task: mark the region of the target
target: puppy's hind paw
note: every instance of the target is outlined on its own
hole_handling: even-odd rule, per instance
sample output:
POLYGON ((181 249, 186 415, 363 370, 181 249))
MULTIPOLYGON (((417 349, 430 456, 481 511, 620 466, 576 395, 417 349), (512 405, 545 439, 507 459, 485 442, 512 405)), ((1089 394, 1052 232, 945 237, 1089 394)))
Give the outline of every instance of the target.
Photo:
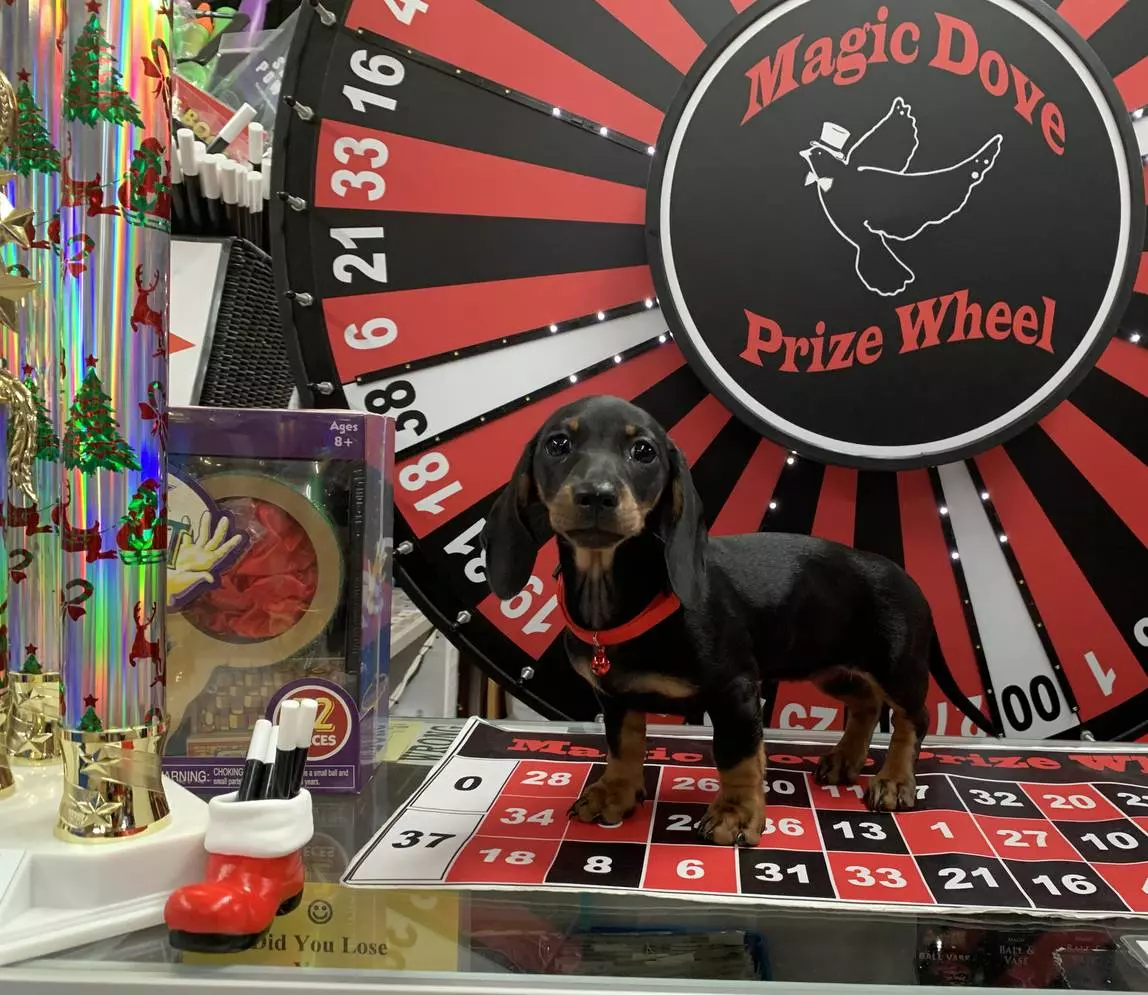
POLYGON ((814 779, 818 784, 827 785, 850 785, 855 783, 864 765, 865 759, 864 755, 859 758, 848 757, 836 747, 827 754, 821 758, 814 773, 814 779))

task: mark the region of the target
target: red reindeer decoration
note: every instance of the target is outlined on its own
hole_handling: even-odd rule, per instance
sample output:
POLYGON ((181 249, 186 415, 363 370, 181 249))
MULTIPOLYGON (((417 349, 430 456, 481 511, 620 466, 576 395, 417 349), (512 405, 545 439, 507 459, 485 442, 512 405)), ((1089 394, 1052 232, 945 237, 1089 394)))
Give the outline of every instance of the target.
POLYGON ((7 504, 7 511, 6 522, 8 528, 17 529, 23 529, 26 536, 53 532, 53 527, 49 524, 41 524, 39 504, 22 507, 14 506, 9 498, 7 504))
POLYGON ((71 144, 69 135, 67 151, 61 158, 60 203, 62 207, 73 207, 86 206, 88 217, 103 215, 120 215, 120 208, 116 205, 105 206, 104 201, 105 192, 103 186, 102 175, 98 171, 92 180, 74 179, 70 173, 71 144))
POLYGON ((143 265, 139 264, 136 269, 135 280, 137 288, 136 299, 130 322, 134 333, 150 327, 156 335, 157 345, 152 357, 162 357, 166 355, 166 333, 163 313, 154 309, 149 302, 150 295, 159 286, 160 274, 158 270, 154 273, 152 282, 145 286, 143 282, 143 265))
POLYGON ((151 684, 166 684, 165 668, 159 642, 149 638, 148 630, 157 613, 157 603, 153 602, 150 613, 145 619, 141 619, 142 602, 137 601, 133 609, 136 631, 129 656, 129 664, 135 668, 138 661, 144 660, 152 662, 156 669, 156 675, 151 684))
POLYGON ((91 527, 78 528, 70 524, 67 519, 67 509, 70 504, 70 491, 66 483, 64 493, 52 512, 51 518, 61 536, 61 547, 64 552, 72 553, 81 552, 85 553, 85 562, 91 564, 103 559, 110 559, 116 557, 116 550, 103 550, 100 524, 98 520, 91 527))

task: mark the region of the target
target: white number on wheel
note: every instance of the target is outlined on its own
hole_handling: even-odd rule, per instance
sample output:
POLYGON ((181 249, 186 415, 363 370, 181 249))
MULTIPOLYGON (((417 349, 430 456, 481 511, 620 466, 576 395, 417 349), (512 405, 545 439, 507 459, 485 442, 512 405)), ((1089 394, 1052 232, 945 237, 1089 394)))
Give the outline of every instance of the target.
POLYGON ((384 195, 386 187, 385 180, 380 176, 370 171, 336 170, 331 174, 330 185, 333 193, 340 197, 346 197, 348 188, 357 190, 366 187, 366 197, 372 202, 378 200, 384 195))
POLYGON ((364 323, 361 327, 355 324, 349 324, 344 331, 345 342, 350 348, 358 350, 369 350, 384 347, 392 343, 397 339, 398 331, 397 324, 389 318, 373 318, 364 323))
POLYGON ((374 169, 378 169, 385 165, 389 157, 389 149, 383 141, 370 137, 359 139, 355 139, 348 136, 341 136, 335 141, 333 147, 334 158, 343 165, 348 165, 352 156, 363 157, 369 157, 368 165, 374 169))
MULTIPOLYGON (((332 265, 333 276, 342 283, 352 283, 354 273, 358 273, 380 283, 388 283, 386 252, 373 252, 369 263, 362 258, 348 252, 337 256, 332 265)), ((381 239, 386 236, 382 226, 339 229, 331 229, 329 235, 347 249, 355 249, 360 239, 381 239)))
POLYGON ((485 583, 485 551, 478 546, 478 539, 485 525, 486 519, 480 519, 443 548, 448 555, 460 555, 467 556, 477 550, 478 555, 468 560, 464 568, 464 573, 467 579, 474 583, 485 583))
MULTIPOLYGON (((348 165, 352 156, 367 157, 372 170, 380 169, 389 159, 389 150, 385 143, 375 138, 367 138, 358 140, 343 135, 334 142, 332 153, 336 160, 344 165, 348 165)), ((374 201, 382 197, 386 189, 385 179, 371 170, 358 171, 349 169, 334 171, 329 182, 333 193, 340 197, 346 197, 348 188, 359 190, 366 187, 366 194, 369 200, 374 201)))
MULTIPOLYGON (((401 83, 405 75, 405 67, 397 58, 384 54, 376 54, 368 59, 366 48, 354 51, 350 59, 350 67, 357 77, 374 86, 383 87, 395 86, 401 83)), ((364 114, 368 104, 392 111, 397 108, 397 102, 395 98, 347 84, 343 88, 343 93, 354 110, 364 114)))
POLYGON ((398 21, 403 24, 410 25, 417 14, 429 11, 428 3, 424 0, 385 0, 386 4, 398 21))
POLYGON ((590 856, 584 866, 584 870, 591 873, 605 874, 610 872, 612 868, 612 858, 605 856, 590 856))
MULTIPOLYGON (((516 619, 529 612, 533 604, 535 596, 544 593, 544 585, 542 579, 532 575, 523 590, 512 598, 501 603, 500 607, 503 615, 508 618, 516 619)), ((557 609, 557 595, 552 595, 524 625, 522 631, 527 634, 542 633, 550 630, 552 624, 546 620, 557 609)))
MULTIPOLYGON (((426 484, 439 481, 450 472, 449 462, 443 453, 429 452, 424 454, 415 462, 404 467, 398 474, 399 482, 403 489, 412 492, 421 490, 426 484)), ((453 495, 462 491, 462 483, 456 480, 415 502, 414 506, 417 511, 435 515, 443 513, 444 509, 442 502, 453 495)))

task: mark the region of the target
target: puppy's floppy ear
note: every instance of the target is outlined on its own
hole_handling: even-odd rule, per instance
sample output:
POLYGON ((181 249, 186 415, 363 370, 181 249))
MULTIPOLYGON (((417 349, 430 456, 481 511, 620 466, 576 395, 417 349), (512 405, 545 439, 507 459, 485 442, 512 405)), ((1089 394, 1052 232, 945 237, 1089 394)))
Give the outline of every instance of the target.
POLYGON ((539 499, 533 472, 533 461, 539 433, 528 441, 508 484, 496 499, 487 518, 481 538, 486 554, 486 576, 493 594, 504 600, 511 598, 521 591, 529 579, 538 549, 553 535, 546 510, 539 499))
POLYGON ((692 481, 687 462, 678 448, 670 441, 669 450, 670 476, 660 501, 658 529, 665 544, 665 560, 671 588, 685 606, 698 605, 703 598, 706 585, 705 570, 705 554, 708 537, 701 501, 692 481))

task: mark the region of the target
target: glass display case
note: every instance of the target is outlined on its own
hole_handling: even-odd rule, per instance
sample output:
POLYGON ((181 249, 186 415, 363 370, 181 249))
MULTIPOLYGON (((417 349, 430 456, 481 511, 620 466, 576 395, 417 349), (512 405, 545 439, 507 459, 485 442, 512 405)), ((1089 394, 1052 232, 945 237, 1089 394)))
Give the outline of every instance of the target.
MULTIPOLYGON (((209 991, 215 995, 268 991, 500 992, 562 993, 594 984, 600 992, 727 992, 815 986, 819 992, 873 986, 1016 988, 1148 991, 1148 925, 1138 920, 1087 922, 1037 916, 940 916, 753 906, 657 899, 639 894, 556 894, 526 889, 504 892, 370 890, 343 888, 338 882, 349 860, 397 807, 422 783, 462 722, 442 719, 396 719, 372 779, 361 794, 316 798, 316 833, 307 850, 308 884, 301 907, 279 920, 258 948, 242 955, 211 957, 173 952, 161 927, 0 970, 0 993, 209 991)), ((584 732, 593 727, 548 724, 549 731, 584 732)))

